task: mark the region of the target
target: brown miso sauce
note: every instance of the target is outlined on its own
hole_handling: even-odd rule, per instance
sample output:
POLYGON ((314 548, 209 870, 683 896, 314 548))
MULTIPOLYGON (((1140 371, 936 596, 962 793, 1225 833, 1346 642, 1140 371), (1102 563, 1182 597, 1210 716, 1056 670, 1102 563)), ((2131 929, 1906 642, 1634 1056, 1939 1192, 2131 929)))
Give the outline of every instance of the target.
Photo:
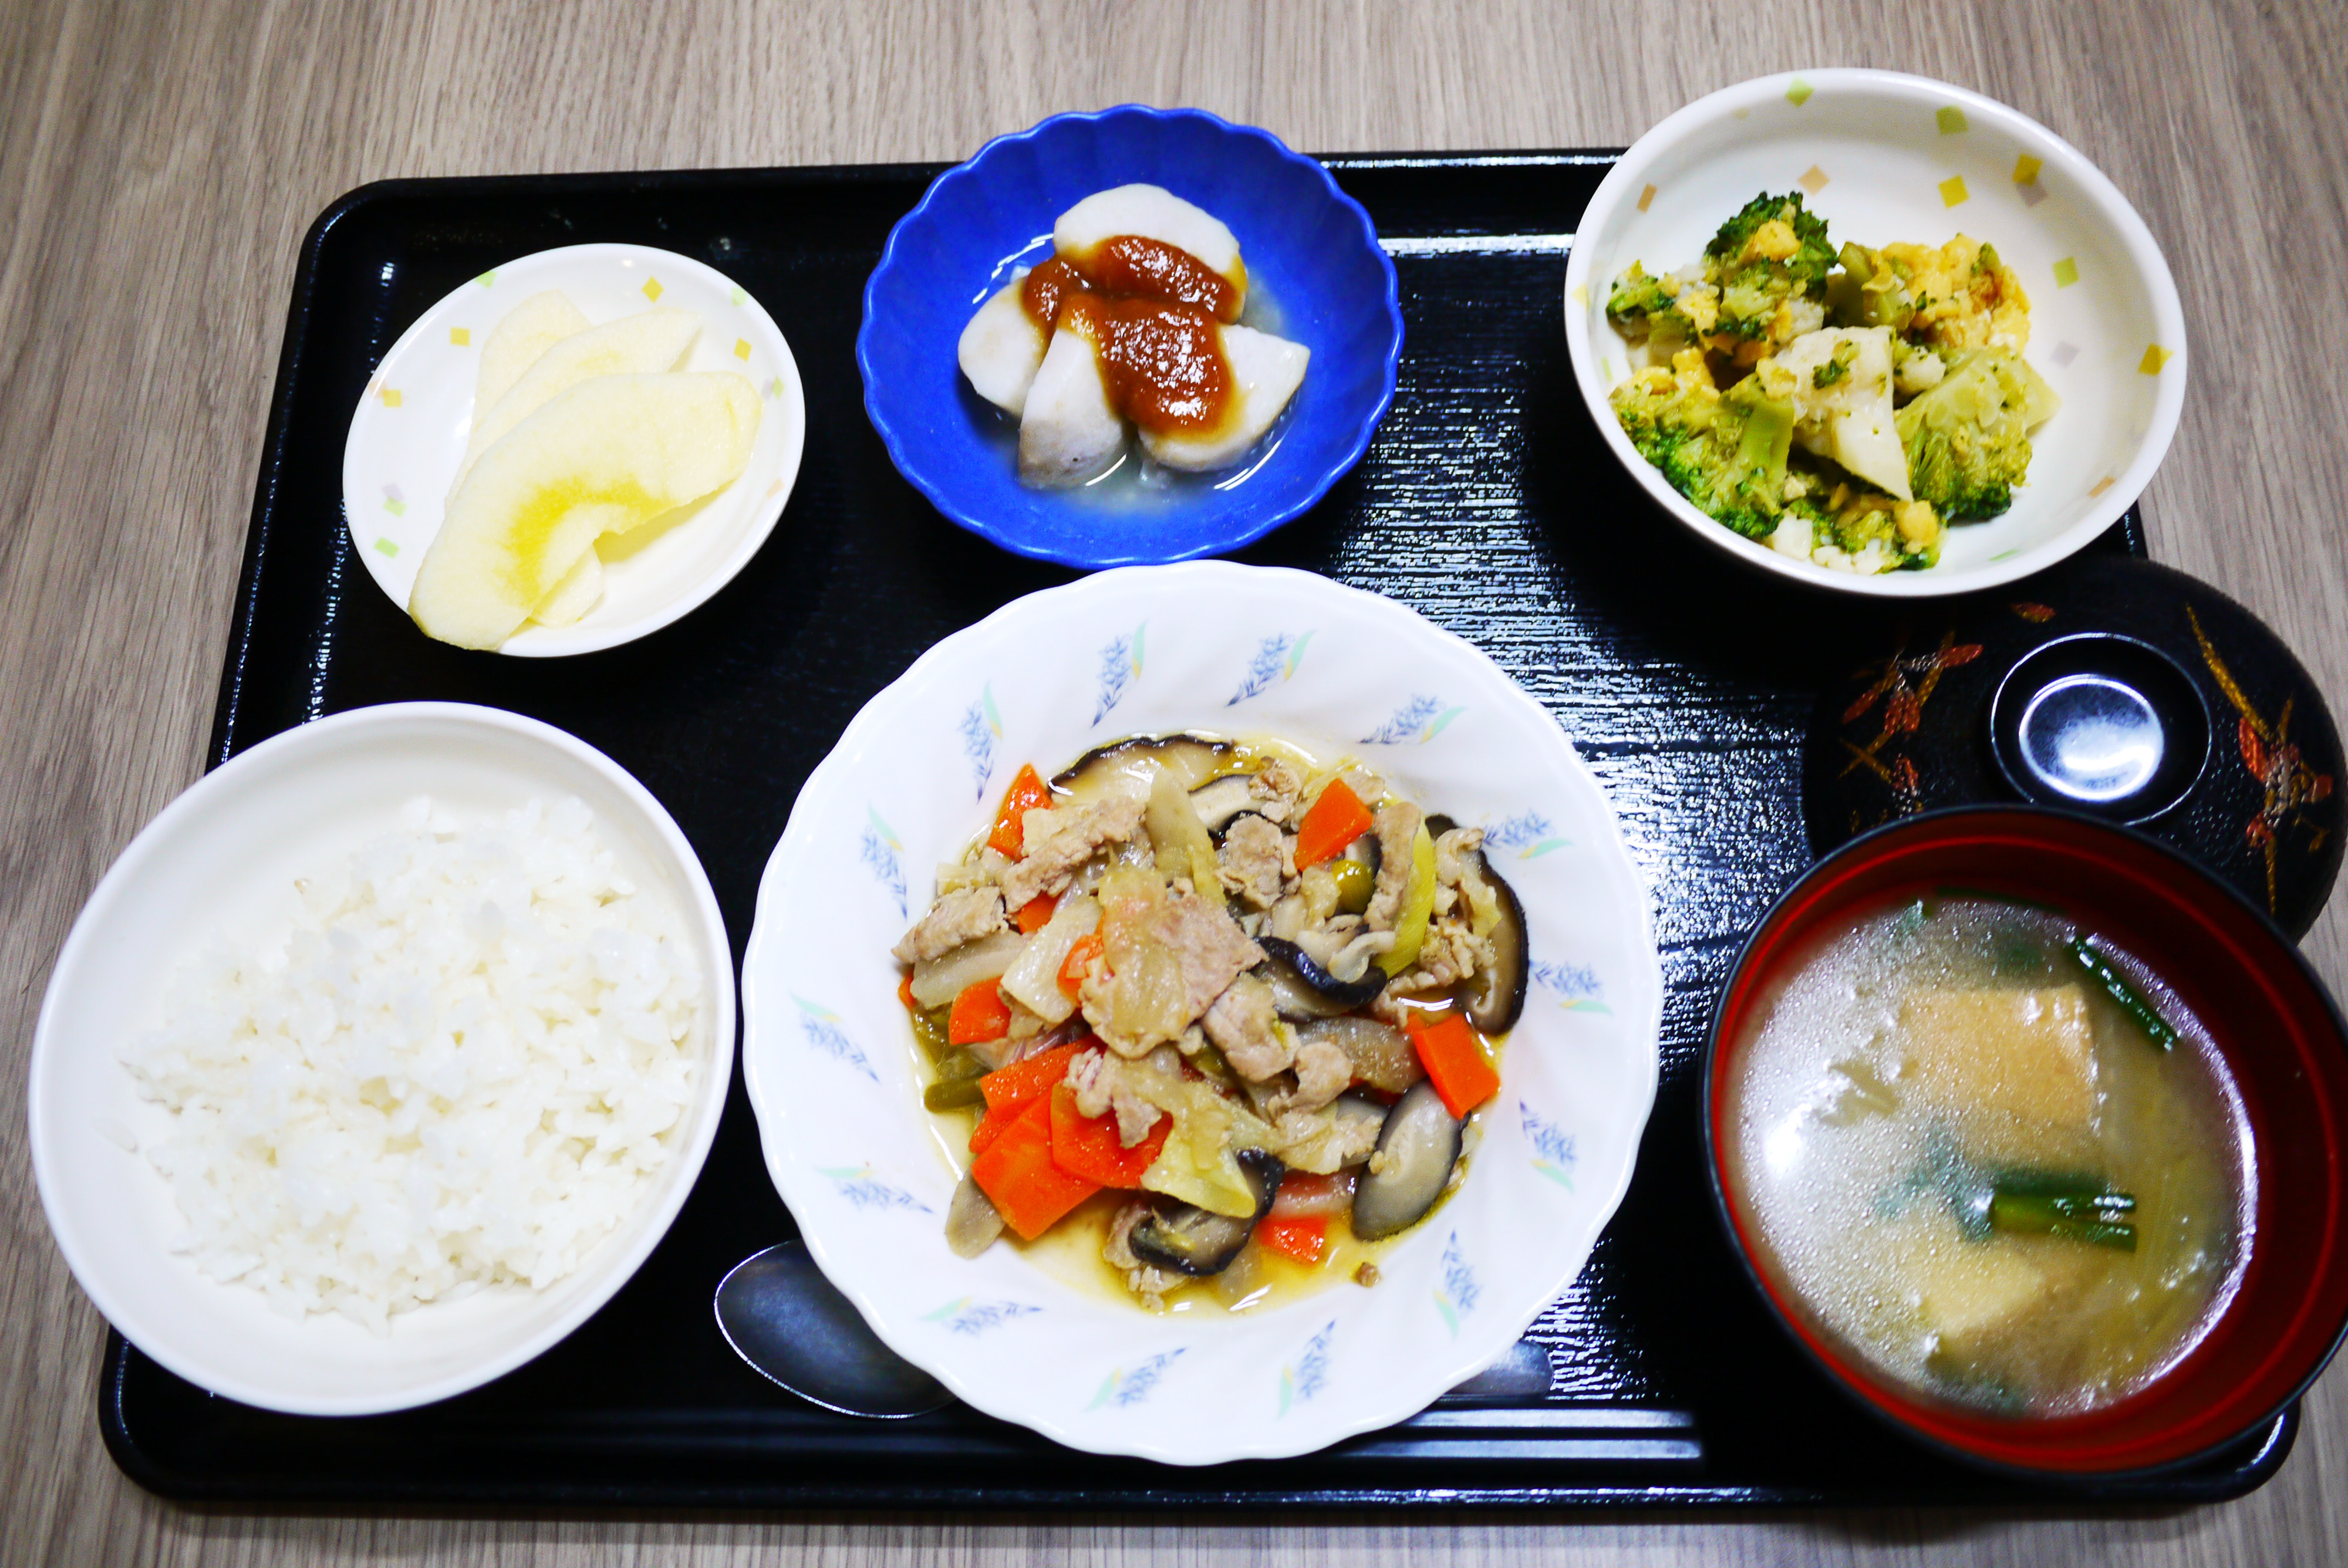
POLYGON ((1108 400, 1121 415, 1144 430, 1160 433, 1212 431, 1229 415, 1235 398, 1235 382, 1211 319, 1199 309, 1144 299, 1109 299, 1088 292, 1072 297, 1063 308, 1061 324, 1087 337, 1095 344, 1108 400))
POLYGON ((1039 329, 1048 334, 1056 324, 1063 304, 1073 294, 1086 291, 1086 285, 1082 273, 1066 259, 1056 256, 1031 271, 1022 283, 1021 302, 1023 310, 1039 329))
POLYGON ((1239 294, 1230 282, 1179 249, 1137 236, 1116 236, 1091 252, 1089 273, 1057 255, 1031 271, 1021 288, 1022 309, 1046 333, 1064 326, 1083 335, 1095 345, 1108 401, 1120 416, 1148 432, 1193 434, 1216 429, 1231 415, 1237 385, 1216 329, 1216 321, 1236 319, 1239 294))
POLYGON ((1152 239, 1129 234, 1108 238, 1081 261, 1090 287, 1113 298, 1148 298, 1199 307, 1225 323, 1239 320, 1241 294, 1231 282, 1185 251, 1152 239))

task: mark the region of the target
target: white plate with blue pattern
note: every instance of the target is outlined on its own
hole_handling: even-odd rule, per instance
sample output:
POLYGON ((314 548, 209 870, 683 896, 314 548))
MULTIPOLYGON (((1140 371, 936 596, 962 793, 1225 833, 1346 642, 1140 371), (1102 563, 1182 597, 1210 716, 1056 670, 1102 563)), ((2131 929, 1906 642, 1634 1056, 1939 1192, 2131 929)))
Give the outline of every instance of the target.
POLYGON ((1550 716, 1472 646, 1393 601, 1303 572, 1210 562, 1109 571, 1017 600, 934 647, 864 708, 804 786, 766 871, 742 975, 744 1071, 771 1175, 820 1266, 885 1342, 975 1408, 1081 1450, 1190 1464, 1303 1453, 1406 1418, 1498 1358, 1579 1273, 1627 1185, 1657 1082, 1662 985, 1646 891, 1606 797, 1550 716), (931 898, 935 866, 961 857, 1023 762, 1048 774, 1108 740, 1184 731, 1285 737, 1326 756, 1352 753, 1427 809, 1486 827, 1488 850, 1523 903, 1534 966, 1527 1007, 1501 1057, 1502 1083, 1459 1191, 1382 1259, 1375 1286, 1348 1284, 1241 1314, 1151 1312, 1063 1281, 1007 1243, 967 1261, 947 1249, 942 1223, 961 1170, 921 1101, 922 1076, 890 948, 931 898))

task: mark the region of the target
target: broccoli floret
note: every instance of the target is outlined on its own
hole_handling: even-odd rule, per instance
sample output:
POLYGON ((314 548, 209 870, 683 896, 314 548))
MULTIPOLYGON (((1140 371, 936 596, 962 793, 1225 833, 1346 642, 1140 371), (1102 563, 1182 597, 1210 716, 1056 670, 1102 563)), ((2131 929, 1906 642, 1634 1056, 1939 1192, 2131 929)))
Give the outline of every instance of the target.
POLYGON ((1661 280, 1647 274, 1642 263, 1634 261, 1617 279, 1605 308, 1611 322, 1627 336, 1645 333, 1649 317, 1673 310, 1673 295, 1661 280))
POLYGON ((1794 481, 1787 484, 1787 515, 1807 520, 1813 546, 1830 546, 1859 560, 1878 562, 1874 569, 1919 569, 1938 562, 1944 528, 1929 503, 1900 500, 1849 478, 1839 468, 1823 459, 1809 459, 1816 466, 1805 470, 1798 457, 1794 481))
POLYGON ((1617 280, 1606 305, 1609 320, 1629 343, 1650 342, 1657 358, 1665 357, 1694 340, 1697 330, 1678 305, 1672 290, 1664 281, 1648 275, 1641 263, 1634 261, 1617 280))
POLYGON ((1655 366, 1615 389, 1612 403, 1634 447, 1678 490, 1709 516, 1747 538, 1765 538, 1776 528, 1780 514, 1793 421, 1792 405, 1763 395, 1756 377, 1746 377, 1724 394, 1715 391, 1696 351, 1685 352, 1677 374, 1655 366))
POLYGON ((2024 481, 2033 454, 2028 432, 2052 413, 2053 395, 2021 358, 1996 348, 1961 353, 1939 384, 1919 395, 1896 415, 1895 421, 1916 497, 1931 502, 1943 518, 1976 518, 1999 515, 2011 507, 2013 487, 2024 481))
MULTIPOLYGON (((1828 272, 1837 262, 1824 220, 1806 211, 1798 192, 1782 196, 1760 195, 1722 226, 1705 250, 1707 278, 1720 287, 1722 298, 1718 333, 1746 340, 1770 339, 1781 307, 1796 299, 1823 303, 1828 272)), ((1816 326, 1822 318, 1815 316, 1801 330, 1816 326)))

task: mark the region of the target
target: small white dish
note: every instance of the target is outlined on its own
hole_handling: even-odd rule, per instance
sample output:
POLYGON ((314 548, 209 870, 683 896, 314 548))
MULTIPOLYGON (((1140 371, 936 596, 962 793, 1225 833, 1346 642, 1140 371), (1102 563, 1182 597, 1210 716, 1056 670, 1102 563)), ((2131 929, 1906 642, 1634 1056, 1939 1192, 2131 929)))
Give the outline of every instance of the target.
POLYGON ((458 1394, 525 1363, 565 1337, 620 1289, 663 1236, 690 1192, 715 1135, 730 1081, 736 1022, 729 943, 711 887, 688 842, 650 792, 603 754, 557 728, 498 710, 449 703, 407 703, 355 710, 304 724, 242 753, 191 786, 140 832, 94 890, 59 953, 36 1027, 28 1091, 31 1159, 48 1224, 77 1282, 108 1320, 149 1358, 198 1386, 253 1406, 308 1415, 353 1415, 408 1408, 458 1394), (285 1318, 253 1287, 210 1279, 169 1245, 187 1226, 164 1179, 139 1152, 170 1129, 171 1112, 139 1097, 117 1047, 160 1023, 164 994, 183 964, 222 933, 261 933, 295 914, 293 877, 334 862, 395 821, 403 804, 421 794, 472 819, 491 816, 536 797, 578 796, 594 814, 597 834, 637 886, 663 892, 704 972, 696 1079, 670 1156, 633 1214, 574 1273, 541 1292, 505 1286, 397 1314, 383 1337, 335 1313, 285 1318))
POLYGON ((604 540, 605 589, 602 601, 577 623, 558 629, 527 623, 498 651, 521 657, 557 657, 600 651, 642 638, 692 611, 731 580, 764 543, 782 513, 799 468, 805 435, 804 395, 798 367, 780 331, 754 297, 711 267, 674 252, 631 244, 594 243, 537 252, 487 272, 434 303, 395 343, 372 375, 351 422, 344 459, 345 517, 354 549, 384 590, 406 614, 418 567, 443 521, 444 506, 470 436, 480 348, 500 319, 532 294, 559 288, 596 326, 659 305, 692 310, 705 323, 681 369, 739 372, 760 391, 764 411, 747 469, 729 487, 675 523, 650 526, 638 538, 604 540))
POLYGON ((935 646, 864 708, 802 789, 765 874, 743 973, 745 1075, 771 1174, 820 1266, 883 1340, 974 1407, 1077 1449, 1189 1464, 1297 1454, 1405 1419, 1498 1358, 1579 1273, 1627 1184, 1657 1081, 1661 980, 1643 887, 1604 795, 1551 717, 1478 651, 1395 602, 1303 572, 1211 562, 1112 570, 1020 600, 935 646), (1333 756, 1354 753, 1428 810, 1488 827, 1488 853, 1522 901, 1534 965, 1527 1008, 1501 1058, 1502 1085, 1461 1188, 1383 1258, 1374 1288, 1340 1281, 1299 1300, 1236 1316, 1202 1310, 1161 1316, 1063 1280, 1006 1242, 969 1261, 950 1253, 941 1227, 961 1166, 921 1099, 922 1074, 890 948, 932 897, 934 869, 981 833, 1021 763, 1052 774, 1111 739, 1189 730, 1289 738, 1333 756))
POLYGON ((1564 326, 1577 383, 1608 446, 1659 505, 1714 545, 1756 567, 1820 587, 1890 598, 1964 593, 2017 579, 2065 559, 2116 521, 2143 491, 2166 452, 2181 411, 2188 367, 2183 316, 2174 282, 2151 233, 2120 191, 2075 148, 2014 109, 1951 84, 1880 70, 1822 69, 1758 78, 1717 92, 1679 110, 1638 139, 1601 183, 1581 220, 1567 268, 1564 326), (2035 436, 2028 479, 2002 517, 1949 528, 1938 566, 1868 577, 1817 566, 1734 533, 1684 498, 1631 445, 1607 399, 1634 364, 1604 313, 1612 281, 1634 260, 1657 276, 1696 261, 1717 227, 1761 191, 1803 191, 1808 210, 1828 220, 1832 243, 1942 242, 1961 231, 1991 244, 2019 274, 2032 306, 2027 358, 2065 401, 2035 436))

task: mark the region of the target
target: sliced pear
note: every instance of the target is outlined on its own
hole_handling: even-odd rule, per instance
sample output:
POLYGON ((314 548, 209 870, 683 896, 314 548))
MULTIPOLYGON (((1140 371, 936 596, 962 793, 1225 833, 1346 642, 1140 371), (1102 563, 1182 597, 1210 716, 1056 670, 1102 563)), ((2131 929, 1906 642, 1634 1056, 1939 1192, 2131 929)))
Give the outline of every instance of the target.
POLYGON ((1047 350, 1047 334, 1025 311, 1020 293, 1030 269, 1017 269, 1010 283, 989 298, 962 333, 958 346, 959 366, 980 395, 1015 416, 1022 415, 1029 390, 1047 350))
POLYGON ((627 531, 733 482, 747 466, 762 407, 749 380, 733 373, 607 375, 582 382, 539 409, 487 450, 451 497, 444 522, 421 563, 409 607, 420 628, 437 639, 468 648, 493 649, 502 644, 571 574, 601 535, 627 531))
POLYGON ((1230 466, 1261 439, 1295 393, 1306 372, 1311 352, 1304 345, 1242 326, 1218 326, 1223 353, 1234 378, 1234 397, 1225 418, 1213 429, 1206 432, 1140 433, 1143 446, 1152 458, 1169 467, 1189 471, 1205 471, 1230 466))
POLYGON ((1855 476, 1903 500, 1913 499, 1906 456, 1899 439, 1892 402, 1891 328, 1881 326, 1854 329, 1828 328, 1797 336, 1776 358, 1793 375, 1792 395, 1797 416, 1792 440, 1806 450, 1832 460, 1855 476), (1827 385, 1818 384, 1821 371, 1828 374, 1827 385))
POLYGON ((1120 235, 1138 235, 1184 251, 1229 282, 1237 292, 1233 314, 1244 304, 1248 280, 1238 243, 1231 230, 1212 214, 1156 185, 1137 183, 1117 187, 1088 196, 1057 218, 1054 231, 1055 250, 1082 271, 1088 271, 1091 254, 1105 241, 1120 235))
POLYGON ((490 332, 482 347, 477 380, 475 410, 486 410, 498 402, 533 364, 537 363, 556 343, 587 330, 592 323, 559 289, 532 295, 506 314, 490 332))
POLYGON ((1125 450, 1126 425, 1108 399, 1093 343, 1081 333, 1065 328, 1056 331, 1025 398, 1019 439, 1019 473, 1024 483, 1051 488, 1080 484, 1107 470, 1125 450))
POLYGON ((592 544, 533 610, 530 619, 545 627, 559 628, 575 624, 601 600, 604 590, 602 560, 592 544))
POLYGON ((551 346, 497 402, 483 408, 477 405, 474 425, 457 480, 461 486, 470 467, 494 442, 559 395, 591 378, 670 370, 677 364, 701 329, 701 318, 690 312, 666 307, 657 307, 572 334, 551 346))

